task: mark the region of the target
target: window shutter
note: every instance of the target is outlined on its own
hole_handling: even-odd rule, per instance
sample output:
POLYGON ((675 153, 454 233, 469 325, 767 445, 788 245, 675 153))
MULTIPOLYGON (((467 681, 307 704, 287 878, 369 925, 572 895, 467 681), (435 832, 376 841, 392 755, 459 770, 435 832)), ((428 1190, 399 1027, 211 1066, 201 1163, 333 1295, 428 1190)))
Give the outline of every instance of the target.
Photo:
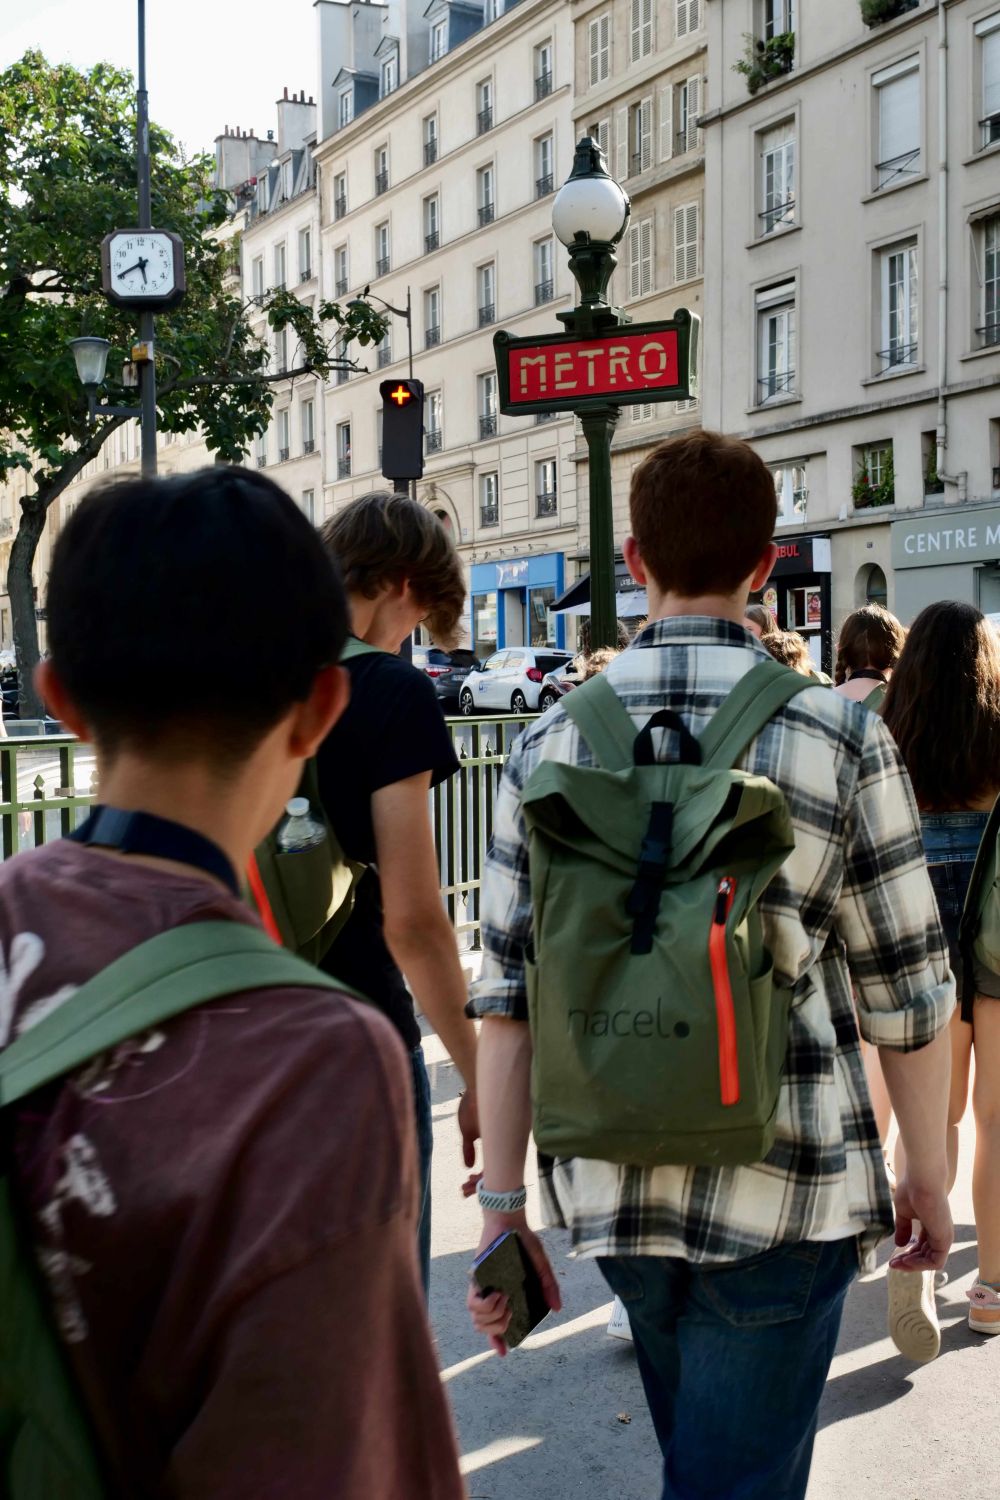
POLYGON ((628 108, 621 108, 616 111, 615 123, 616 177, 619 182, 624 181, 628 175, 628 108))
POLYGON ((639 227, 640 261, 640 276, 641 296, 651 292, 653 283, 652 267, 653 257, 653 219, 645 219, 639 227))
POLYGON ((671 158, 673 149, 672 128, 672 87, 668 86, 661 89, 659 103, 659 157, 662 162, 671 158))
POLYGON ((600 80, 600 35, 604 16, 590 23, 588 32, 589 40, 589 82, 591 87, 595 86, 600 80))
POLYGON ((651 96, 641 101, 639 107, 639 139, 638 144, 641 170, 646 170, 652 163, 653 125, 653 101, 651 96))
POLYGON ((685 145, 687 150, 694 149, 700 142, 701 132, 697 129, 696 122, 701 112, 702 82, 700 76, 694 76, 687 81, 688 96, 688 104, 687 127, 685 145))
POLYGON ((611 16, 608 12, 600 18, 600 76, 602 81, 607 79, 610 75, 611 67, 611 16))
POLYGON ((633 62, 637 61, 640 56, 641 36, 641 18, 642 0, 631 0, 630 7, 630 57, 633 62))
POLYGON ((690 0, 676 0, 676 35, 678 39, 688 35, 691 29, 690 0))
POLYGON ((629 232, 629 297, 634 298, 639 295, 640 275, 640 226, 634 226, 629 232))
POLYGON ((697 204, 688 204, 674 210, 674 282, 682 282, 690 280, 698 275, 699 265, 699 209, 697 204))

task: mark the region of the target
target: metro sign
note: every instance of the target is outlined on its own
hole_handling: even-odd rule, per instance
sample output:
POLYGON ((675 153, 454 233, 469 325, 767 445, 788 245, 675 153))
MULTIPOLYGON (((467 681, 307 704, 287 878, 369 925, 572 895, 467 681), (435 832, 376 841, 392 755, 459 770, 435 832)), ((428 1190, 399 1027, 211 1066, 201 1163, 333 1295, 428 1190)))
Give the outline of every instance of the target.
POLYGON ((697 356, 700 320, 683 308, 670 321, 653 324, 631 324, 584 339, 569 338, 563 333, 519 340, 500 330, 494 337, 500 394, 500 410, 507 414, 560 411, 585 411, 587 407, 673 401, 698 395, 697 356))

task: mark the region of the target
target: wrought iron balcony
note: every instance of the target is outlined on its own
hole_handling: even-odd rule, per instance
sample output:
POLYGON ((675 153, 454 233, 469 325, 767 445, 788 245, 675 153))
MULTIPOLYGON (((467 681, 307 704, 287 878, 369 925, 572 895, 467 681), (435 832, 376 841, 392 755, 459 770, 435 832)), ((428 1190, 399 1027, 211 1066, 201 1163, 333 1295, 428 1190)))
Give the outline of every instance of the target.
POLYGON ((794 394, 795 370, 789 370, 781 372, 772 371, 758 379, 758 403, 762 404, 776 397, 794 394))
POLYGON ((886 350, 876 352, 877 358, 881 361, 883 372, 895 368, 914 366, 918 363, 918 343, 914 341, 909 343, 895 342, 886 350))
POLYGON ((553 191, 554 179, 552 173, 548 173, 536 179, 536 199, 546 196, 553 191))
POLYGON ((649 169, 652 161, 651 150, 648 146, 643 148, 638 152, 633 153, 630 159, 631 163, 631 175, 635 176, 649 169))
POLYGON ((288 462, 290 451, 288 447, 280 447, 278 451, 278 458, 279 462, 288 462))
POLYGON ((380 346, 377 350, 377 368, 384 368, 392 362, 392 356, 391 347, 385 346, 380 346))
POLYGON ((339 480, 351 476, 351 459, 349 455, 345 457, 340 457, 337 462, 337 473, 339 480))
POLYGON ((375 196, 381 196, 388 190, 389 182, 389 175, 387 170, 375 173, 375 196))
POLYGON ((438 428, 430 428, 425 431, 425 446, 427 454, 440 451, 442 447, 442 431, 438 428))
POLYGON ((256 466, 259 468, 264 468, 267 464, 267 459, 266 454, 256 454, 256 466))
POLYGON ((549 517, 557 515, 558 505, 556 492, 543 492, 536 495, 536 517, 549 517))
POLYGON ((499 523, 499 508, 495 505, 483 505, 480 510, 480 523, 482 528, 497 526, 499 523))
POLYGON ((795 222, 795 195, 790 195, 786 200, 774 204, 759 212, 758 217, 761 222, 761 236, 771 233, 779 224, 789 224, 795 222))
POLYGON ((347 212, 347 199, 345 194, 334 198, 334 219, 339 220, 345 217, 347 212))
POLYGON ((907 152, 877 163, 875 167, 878 189, 896 185, 919 175, 920 167, 921 148, 919 146, 907 152))
POLYGON ((386 256, 377 258, 375 264, 376 276, 381 277, 388 274, 390 270, 390 258, 386 256))
POLYGON ((311 279, 313 273, 310 266, 306 266, 300 270, 300 282, 305 282, 311 279))
POLYGON ((985 325, 975 330, 981 341, 981 347, 991 347, 1000 344, 1000 318, 988 321, 985 325))
POLYGON ((496 436, 497 432, 497 417, 496 413, 480 414, 478 421, 479 423, 479 435, 480 439, 484 439, 496 436))
POLYGON ((534 414, 534 419, 535 425, 541 425, 557 419, 558 413, 548 411, 543 412, 538 412, 534 414))
POLYGON ((436 346, 440 343, 441 335, 440 325, 434 325, 425 329, 425 348, 429 349, 436 346))
POLYGON ((340 298, 346 296, 348 289, 348 280, 345 278, 336 279, 335 286, 335 297, 340 298))
POLYGON ((491 325, 495 322, 495 303, 491 303, 481 305, 478 310, 478 325, 480 328, 491 325))
POLYGON ((431 253, 438 250, 440 241, 439 232, 436 230, 425 234, 424 239, 425 249, 425 253, 431 253))
POLYGON ((552 92, 553 86, 553 76, 551 70, 547 70, 538 74, 535 78, 535 97, 536 101, 542 100, 552 92))
POLYGON ((981 149, 996 143, 1000 141, 1000 110, 987 116, 979 122, 982 135, 981 149))
POLYGON ((491 202, 480 205, 478 212, 478 222, 480 227, 486 226, 494 221, 495 215, 495 205, 491 202))
POLYGON ((423 151, 423 158, 425 167, 432 165, 437 161, 438 153, 438 146, 437 139, 433 138, 424 142, 423 151))
POLYGON ((549 279, 535 284, 535 305, 541 305, 553 299, 554 293, 554 285, 553 280, 549 279))
POLYGON ((486 133, 493 128, 493 112, 492 105, 479 111, 477 115, 477 134, 481 135, 486 133))
POLYGON ((315 439, 311 437, 303 439, 303 451, 304 455, 309 455, 315 452, 315 439))

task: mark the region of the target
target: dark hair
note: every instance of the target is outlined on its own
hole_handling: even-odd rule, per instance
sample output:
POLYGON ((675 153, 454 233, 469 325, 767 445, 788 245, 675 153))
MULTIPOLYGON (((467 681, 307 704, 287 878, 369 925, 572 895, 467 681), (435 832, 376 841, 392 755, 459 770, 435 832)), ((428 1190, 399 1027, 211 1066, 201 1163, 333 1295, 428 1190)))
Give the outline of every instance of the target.
POLYGON ((128 745, 169 758, 188 756, 222 766, 245 758, 295 702, 307 699, 319 669, 338 660, 347 635, 346 603, 336 570, 313 527, 289 496, 268 478, 237 466, 220 465, 169 478, 116 480, 90 491, 65 526, 55 548, 48 585, 48 638, 54 668, 106 754, 128 745))
POLYGON ((851 613, 844 622, 839 635, 835 671, 835 683, 839 685, 846 681, 851 672, 869 668, 885 672, 894 669, 906 640, 906 631, 897 618, 880 604, 871 603, 851 613))
POLYGON ((466 591, 461 563, 451 537, 436 516, 406 495, 379 490, 357 498, 323 524, 321 537, 339 564, 347 593, 374 599, 382 587, 409 581, 415 601, 427 608, 426 626, 435 643, 447 649, 457 644, 466 591))
POLYGON ((897 742, 922 810, 945 811, 966 808, 994 793, 1000 785, 1000 637, 991 623, 972 605, 946 600, 926 607, 913 623, 887 689, 882 718, 897 742))
POLYGON ((761 642, 776 661, 783 665, 806 675, 812 675, 813 669, 808 643, 800 633, 791 631, 783 631, 779 629, 761 637, 761 642))
POLYGON ((644 564, 662 591, 689 597, 707 594, 731 594, 758 566, 771 540, 778 513, 773 475, 749 444, 711 431, 699 430, 660 443, 633 471, 630 496, 631 527, 644 564))
POLYGON ((747 603, 744 613, 744 617, 753 621, 759 628, 761 641, 780 633, 780 629, 774 616, 768 607, 760 603, 747 603))

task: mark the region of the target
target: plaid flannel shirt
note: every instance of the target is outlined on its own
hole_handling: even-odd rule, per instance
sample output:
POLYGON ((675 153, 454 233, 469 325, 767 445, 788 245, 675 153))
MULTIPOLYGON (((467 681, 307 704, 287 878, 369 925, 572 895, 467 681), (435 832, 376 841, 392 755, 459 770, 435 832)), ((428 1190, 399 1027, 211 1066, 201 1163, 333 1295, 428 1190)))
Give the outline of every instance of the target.
MULTIPOLYGON (((628 1167, 587 1159, 538 1159, 546 1221, 570 1228, 575 1253, 583 1255, 661 1255, 708 1263, 742 1259, 781 1243, 858 1234, 865 1263, 894 1224, 891 1201, 857 1035, 876 1045, 908 1052, 928 1044, 950 1019, 955 988, 927 871, 913 792, 894 743, 880 718, 818 684, 793 698, 765 727, 737 764, 772 779, 785 793, 795 832, 795 848, 760 900, 764 934, 779 980, 794 989, 775 1143, 763 1163, 738 1167, 628 1167)), ((510 751, 496 805, 493 842, 485 870, 482 909, 484 964, 469 1007, 472 1014, 527 1020, 524 953, 532 922, 526 837, 519 796, 532 772, 543 760, 592 765, 590 750, 565 712, 556 707, 523 733, 510 751)), ((640 728, 658 709, 671 708, 699 735, 731 687, 767 653, 746 629, 718 618, 675 617, 654 622, 606 669, 609 681, 640 728)), ((674 732, 663 731, 663 759, 676 752, 674 732)))

